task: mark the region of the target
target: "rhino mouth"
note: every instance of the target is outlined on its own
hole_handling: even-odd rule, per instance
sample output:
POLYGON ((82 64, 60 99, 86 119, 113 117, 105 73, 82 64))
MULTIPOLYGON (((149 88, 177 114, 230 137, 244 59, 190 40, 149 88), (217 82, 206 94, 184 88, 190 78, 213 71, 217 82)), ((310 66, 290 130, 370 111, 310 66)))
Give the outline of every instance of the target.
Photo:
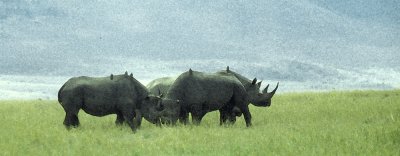
POLYGON ((270 107, 271 104, 268 102, 263 102, 261 103, 253 103, 253 105, 260 107, 270 107))

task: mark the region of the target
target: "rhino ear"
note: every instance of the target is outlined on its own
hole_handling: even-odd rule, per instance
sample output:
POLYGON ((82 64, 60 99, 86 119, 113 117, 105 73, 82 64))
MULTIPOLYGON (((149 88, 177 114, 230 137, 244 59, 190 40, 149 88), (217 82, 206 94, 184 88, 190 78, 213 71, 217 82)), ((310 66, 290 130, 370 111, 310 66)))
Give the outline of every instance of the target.
POLYGON ((230 72, 229 66, 227 66, 226 71, 229 72, 230 72))
POLYGON ((113 80, 113 74, 111 74, 110 77, 111 80, 113 80))
POLYGON ((257 78, 254 78, 252 82, 252 85, 255 85, 257 81, 257 78))
POLYGON ((131 72, 130 77, 132 77, 133 79, 133 74, 131 72))
POLYGON ((193 71, 190 67, 189 72, 190 73, 188 74, 193 75, 193 71))
POLYGON ((126 76, 128 76, 128 72, 126 70, 125 75, 126 76))

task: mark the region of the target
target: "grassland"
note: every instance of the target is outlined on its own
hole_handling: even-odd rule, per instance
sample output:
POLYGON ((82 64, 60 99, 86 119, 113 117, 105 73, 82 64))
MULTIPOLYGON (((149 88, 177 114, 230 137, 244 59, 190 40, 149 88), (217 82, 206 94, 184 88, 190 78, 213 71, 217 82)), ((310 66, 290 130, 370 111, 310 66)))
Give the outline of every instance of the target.
POLYGON ((219 126, 219 117, 217 112, 208 113, 200 126, 187 126, 165 127, 159 128, 144 121, 142 128, 134 134, 126 125, 118 127, 114 124, 115 114, 100 118, 88 115, 82 111, 79 115, 81 127, 67 131, 62 124, 64 112, 61 106, 55 101, 36 100, 26 101, 19 100, 7 101, 0 101, 0 155, 400 155, 400 90, 392 91, 362 91, 315 93, 290 93, 275 95, 271 108, 263 108, 251 107, 253 119, 253 127, 247 129, 242 117, 233 126, 219 126))

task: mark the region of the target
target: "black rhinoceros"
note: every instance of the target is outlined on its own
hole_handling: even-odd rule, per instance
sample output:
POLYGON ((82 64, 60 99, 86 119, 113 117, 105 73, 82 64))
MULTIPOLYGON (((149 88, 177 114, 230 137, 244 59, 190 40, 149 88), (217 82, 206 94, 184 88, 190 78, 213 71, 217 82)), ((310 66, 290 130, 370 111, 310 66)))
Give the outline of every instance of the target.
POLYGON ((160 97, 149 94, 147 88, 134 78, 132 74, 128 75, 127 73, 120 75, 112 75, 109 77, 88 77, 84 76, 71 78, 61 87, 58 93, 58 101, 64 109, 66 113, 64 122, 63 123, 67 128, 79 126, 79 120, 77 115, 80 109, 84 110, 87 113, 94 116, 103 116, 111 114, 117 114, 116 124, 122 124, 125 120, 134 132, 140 125, 142 117, 143 117, 150 122, 155 123, 159 122, 159 116, 156 115, 163 109, 160 105, 161 99, 160 97), (135 123, 133 120, 135 117, 135 123))
MULTIPOLYGON (((226 70, 220 71, 215 74, 226 76, 233 76, 239 80, 245 88, 248 96, 248 101, 252 104, 258 107, 267 107, 271 105, 271 99, 275 93, 278 87, 279 83, 276 87, 272 92, 268 93, 268 85, 260 94, 261 81, 257 83, 257 79, 255 78, 251 80, 229 69, 229 65, 226 70)), ((146 86, 153 94, 167 94, 170 87, 175 81, 177 77, 164 77, 153 80, 146 86)), ((225 123, 227 119, 233 124, 236 120, 236 116, 240 116, 242 114, 237 107, 233 107, 232 110, 225 110, 225 108, 220 110, 220 124, 225 123)))

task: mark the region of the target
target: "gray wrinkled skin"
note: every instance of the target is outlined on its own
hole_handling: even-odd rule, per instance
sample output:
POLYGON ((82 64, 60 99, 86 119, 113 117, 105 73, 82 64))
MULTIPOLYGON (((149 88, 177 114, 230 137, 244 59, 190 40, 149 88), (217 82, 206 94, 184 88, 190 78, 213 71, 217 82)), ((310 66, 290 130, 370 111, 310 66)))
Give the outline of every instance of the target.
POLYGON ((100 117, 111 114, 117 114, 116 124, 120 126, 125 120, 134 132, 140 126, 142 118, 143 117, 151 123, 157 123, 159 120, 159 116, 161 110, 159 106, 161 98, 153 95, 149 95, 148 89, 135 79, 131 73, 130 77, 126 72, 124 75, 112 75, 109 77, 97 77, 99 78, 80 76, 82 77, 75 77, 68 80, 61 88, 58 93, 58 101, 64 109, 66 113, 64 124, 68 129, 72 126, 74 127, 79 126, 79 120, 77 115, 80 109, 91 115, 100 117))
POLYGON ((175 123, 177 119, 172 117, 179 117, 180 122, 187 123, 189 112, 192 116, 192 122, 195 124, 199 124, 206 113, 217 110, 231 110, 236 106, 243 114, 246 122, 246 126, 251 126, 251 115, 248 108, 248 102, 246 90, 238 79, 232 76, 228 76, 211 73, 203 73, 190 70, 180 75, 171 86, 166 96, 163 101, 163 105, 166 106, 165 111, 171 108, 180 108, 180 110, 176 109, 170 112, 170 116, 166 115, 162 116, 163 120, 169 121, 175 123))

